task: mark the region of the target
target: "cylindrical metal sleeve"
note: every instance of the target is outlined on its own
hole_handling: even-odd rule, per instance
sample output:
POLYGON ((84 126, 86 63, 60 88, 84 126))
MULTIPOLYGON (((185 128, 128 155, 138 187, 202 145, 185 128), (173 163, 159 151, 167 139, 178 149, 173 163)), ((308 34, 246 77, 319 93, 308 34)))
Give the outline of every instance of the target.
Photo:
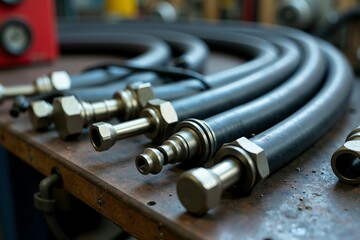
MULTIPOLYGON (((153 65, 151 64, 159 65, 164 63, 170 59, 170 50, 168 46, 160 40, 153 37, 139 34, 129 33, 107 33, 101 34, 94 32, 88 33, 72 33, 67 35, 64 33, 60 38, 61 48, 65 49, 69 51, 73 50, 78 52, 82 49, 88 49, 91 47, 95 52, 97 48, 102 51, 120 52, 124 54, 141 54, 133 58, 129 62, 144 66, 153 65)), ((94 85, 105 84, 114 80, 121 76, 126 75, 129 71, 125 69, 114 67, 112 67, 106 70, 101 69, 88 71, 78 75, 71 76, 72 80, 72 88, 94 85)))
POLYGON ((219 113, 257 97, 272 89, 282 82, 294 72, 301 60, 301 49, 291 40, 281 36, 270 35, 265 37, 270 41, 278 44, 282 53, 280 58, 272 64, 263 68, 258 72, 250 74, 239 81, 194 95, 189 97, 176 100, 172 102, 180 121, 189 118, 201 118, 219 113))
POLYGON ((309 147, 324 134, 331 127, 346 108, 345 106, 350 95, 352 83, 354 77, 350 65, 344 57, 334 47, 323 41, 321 41, 319 45, 327 57, 329 64, 326 83, 315 97, 299 110, 288 118, 250 140, 265 150, 269 163, 270 171, 273 172, 275 171, 305 150, 309 147))
POLYGON ((314 95, 321 85, 326 66, 324 57, 321 53, 317 43, 312 37, 296 30, 292 31, 288 30, 285 34, 299 42, 303 48, 303 62, 299 70, 292 75, 286 82, 268 93, 252 101, 207 119, 205 120, 213 130, 215 134, 218 146, 219 148, 224 142, 229 142, 241 136, 245 136, 262 131, 285 118, 302 106, 307 101, 314 95))

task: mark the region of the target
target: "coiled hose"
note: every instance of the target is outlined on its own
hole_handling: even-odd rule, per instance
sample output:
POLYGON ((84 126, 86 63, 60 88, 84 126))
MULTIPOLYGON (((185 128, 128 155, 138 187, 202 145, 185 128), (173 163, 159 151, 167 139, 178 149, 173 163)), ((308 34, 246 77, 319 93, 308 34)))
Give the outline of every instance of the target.
MULTIPOLYGON (((157 174, 161 169, 162 165, 169 163, 183 162, 190 166, 200 165, 209 160, 222 144, 235 140, 238 136, 248 136, 263 131, 290 115, 308 101, 317 91, 320 87, 325 77, 326 63, 326 59, 320 49, 317 41, 313 38, 306 34, 296 30, 286 28, 274 30, 255 26, 251 27, 258 29, 256 34, 260 34, 265 38, 270 34, 282 35, 296 41, 301 45, 303 60, 301 65, 295 73, 283 84, 266 94, 254 100, 227 111, 201 121, 197 120, 190 120, 179 124, 177 128, 177 132, 160 146, 156 148, 150 148, 145 150, 144 154, 138 156, 136 163, 139 171, 144 174, 152 173, 157 174)), ((244 25, 241 28, 227 27, 230 31, 240 31, 248 25, 244 25)))
POLYGON ((337 50, 326 42, 319 41, 320 47, 328 62, 327 67, 326 82, 314 97, 301 108, 286 119, 249 140, 243 137, 223 146, 214 158, 217 164, 210 169, 199 168, 183 173, 177 184, 177 191, 180 201, 189 212, 196 214, 203 214, 220 204, 222 192, 231 186, 233 190, 241 194, 248 193, 260 182, 307 149, 324 134, 336 121, 340 116, 345 108, 350 94, 354 77, 349 64, 337 50), (206 189, 204 183, 214 180, 212 190, 206 189))

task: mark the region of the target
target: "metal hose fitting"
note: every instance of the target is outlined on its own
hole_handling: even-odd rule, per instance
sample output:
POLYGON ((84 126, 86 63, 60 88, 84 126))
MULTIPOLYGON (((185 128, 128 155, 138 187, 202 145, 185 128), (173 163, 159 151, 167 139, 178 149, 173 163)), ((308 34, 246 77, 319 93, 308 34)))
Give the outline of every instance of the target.
POLYGON ((40 93, 45 93, 55 91, 60 91, 70 89, 71 85, 71 79, 69 75, 64 71, 57 71, 52 73, 49 75, 44 75, 39 77, 35 80, 33 84, 29 84, 12 86, 6 87, 0 84, 0 101, 4 99, 11 98, 20 95, 32 95, 40 93))
POLYGON ((43 100, 39 100, 41 101, 35 101, 30 103, 29 111, 28 112, 31 124, 32 124, 34 130, 42 130, 46 129, 52 124, 53 120, 53 106, 49 103, 43 100))
POLYGON ((336 150, 332 156, 331 161, 331 166, 333 171, 340 181, 350 184, 360 184, 360 125, 358 127, 351 131, 349 135, 347 136, 346 141, 340 148, 336 150))
POLYGON ((176 133, 174 134, 160 146, 155 148, 149 148, 145 149, 144 153, 136 157, 136 166, 139 172, 145 175, 150 173, 153 174, 158 174, 161 170, 163 166, 169 163, 173 164, 178 162, 182 162, 186 165, 191 160, 191 165, 199 166, 212 157, 215 151, 216 146, 216 142, 214 134, 210 127, 203 121, 195 119, 190 119, 179 124, 175 129, 176 133))
POLYGON ((119 124, 113 125, 102 122, 95 123, 90 126, 90 134, 93 147, 98 151, 103 151, 108 149, 114 145, 116 141, 122 139, 141 134, 145 134, 149 138, 156 142, 166 139, 173 131, 178 121, 177 115, 175 110, 170 102, 157 99, 149 100, 146 107, 140 112, 140 118, 119 124))
POLYGON ((268 161, 263 149, 246 138, 243 137, 231 143, 223 145, 215 156, 216 165, 209 169, 199 168, 190 170, 182 174, 177 184, 177 194, 183 206, 191 213, 200 215, 205 213, 209 210, 219 205, 223 191, 233 185, 236 192, 241 194, 248 193, 260 182, 266 178, 270 173, 268 161))
POLYGON ((77 100, 74 96, 63 97, 54 99, 53 103, 54 111, 54 117, 53 117, 57 131, 62 139, 66 139, 77 136, 82 132, 83 128, 96 121, 108 120, 113 117, 117 117, 121 120, 125 120, 133 118, 137 116, 141 110, 146 105, 147 101, 153 98, 153 94, 150 83, 134 83, 129 85, 126 89, 119 91, 114 94, 113 99, 92 103, 77 100))

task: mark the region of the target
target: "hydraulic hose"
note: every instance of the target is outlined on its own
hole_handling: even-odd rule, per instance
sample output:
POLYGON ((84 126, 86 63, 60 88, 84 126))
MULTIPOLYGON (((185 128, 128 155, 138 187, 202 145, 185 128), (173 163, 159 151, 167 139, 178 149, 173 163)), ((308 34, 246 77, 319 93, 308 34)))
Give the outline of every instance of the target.
MULTIPOLYGON (((270 64, 275 60, 277 53, 273 45, 264 40, 247 35, 238 33, 224 32, 217 29, 210 29, 197 27, 195 28, 188 24, 187 27, 182 28, 180 32, 188 33, 200 38, 208 44, 210 48, 239 54, 244 57, 251 59, 243 64, 217 73, 206 76, 207 83, 212 87, 216 87, 238 80, 247 75, 257 70, 266 65, 270 64)), ((172 30, 172 26, 176 27, 178 25, 157 24, 159 25, 147 24, 131 24, 133 23, 107 25, 101 24, 89 24, 89 25, 78 23, 84 29, 102 29, 102 31, 122 31, 149 32, 149 29, 159 29, 167 31, 172 30)), ((184 83, 176 83, 168 87, 164 85, 163 90, 160 90, 164 96, 167 92, 169 97, 175 94, 177 97, 189 95, 189 91, 195 93, 203 90, 203 85, 197 81, 187 81, 184 83)), ((60 23, 60 29, 68 29, 69 32, 72 27, 70 26, 63 26, 62 28, 60 23)))
MULTIPOLYGON (((150 36, 133 34, 131 33, 109 33, 89 32, 87 33, 72 33, 67 35, 65 34, 60 35, 60 39, 61 47, 66 49, 66 51, 75 51, 80 52, 83 48, 86 52, 89 48, 96 49, 100 49, 102 53, 107 52, 120 52, 126 55, 133 54, 137 54, 137 56, 127 61, 142 66, 157 65, 164 64, 170 59, 170 49, 166 44, 162 43, 150 36), (139 57, 139 53, 143 53, 139 57)), ((71 76, 71 88, 77 88, 102 84, 110 83, 116 80, 120 77, 127 75, 130 72, 126 69, 113 67, 106 70, 102 69, 96 69, 84 72, 80 74, 71 76)))
MULTIPOLYGON (((248 74, 253 73, 258 68, 268 65, 275 60, 278 54, 278 50, 273 44, 255 37, 248 36, 244 34, 234 33, 228 35, 224 40, 220 40, 219 36, 215 34, 219 32, 212 31, 207 34, 206 41, 210 41, 220 49, 233 47, 239 52, 243 52, 247 55, 254 55, 254 59, 246 63, 232 69, 223 71, 215 74, 216 78, 211 75, 205 77, 206 84, 212 84, 211 88, 217 84, 225 84, 231 80, 235 81, 237 77, 244 77, 248 74), (239 39, 232 39, 229 37, 242 37, 239 39), (225 72, 224 78, 220 75, 225 72), (221 79, 225 82, 220 82, 221 79)), ((115 112, 123 108, 124 104, 117 101, 112 100, 112 106, 110 109, 105 102, 98 106, 102 108, 101 113, 98 117, 95 109, 88 104, 85 110, 84 104, 80 104, 73 98, 68 98, 68 102, 60 100, 56 101, 54 114, 57 114, 54 118, 56 127, 62 139, 68 139, 81 133, 81 129, 86 126, 94 120, 105 117, 104 121, 110 116, 114 116, 115 112), (75 127, 77 130, 70 133, 68 129, 74 129, 72 122, 73 116, 69 117, 66 114, 65 108, 79 106, 78 113, 83 116, 81 121, 77 121, 80 125, 75 127)), ((187 79, 187 80, 154 87, 153 89, 155 97, 170 100, 182 96, 184 96, 204 90, 203 81, 187 79)), ((292 53, 287 50, 285 55, 290 55, 289 67, 283 65, 285 70, 278 74, 281 78, 269 81, 265 84, 260 84, 260 90, 249 93, 240 94, 239 97, 245 95, 244 100, 252 96, 260 93, 275 86, 277 81, 282 80, 292 71, 299 60, 299 56, 294 56, 295 49, 292 53)), ((129 116, 136 116, 132 113, 130 114, 124 114, 120 115, 122 120, 127 120, 129 116), (123 116, 128 117, 124 119, 123 116)), ((47 109, 46 113, 52 113, 49 107, 38 106, 39 109, 47 109)), ((131 94, 137 98, 138 101, 139 94, 131 94)), ((141 111, 137 109, 128 111, 133 112, 141 111)), ((135 107, 138 108, 142 104, 136 104, 135 107)), ((256 81, 250 85, 255 87, 256 81)), ((48 124, 50 121, 41 121, 48 124)), ((41 115, 44 119, 44 114, 36 114, 41 115)), ((248 83, 251 81, 246 81, 243 83, 248 83)), ((242 88, 239 85, 238 89, 242 88)), ((218 111, 222 110, 219 107, 218 111)), ((271 71, 275 72, 275 69, 271 71)))
MULTIPOLYGON (((149 106, 142 111, 142 119, 139 119, 125 123, 113 126, 106 123, 99 123, 92 125, 90 132, 94 148, 99 151, 106 150, 114 144, 117 140, 137 134, 144 133, 153 140, 158 142, 165 138, 172 133, 174 125, 179 121, 183 120, 189 116, 201 118, 217 113, 221 112, 260 95, 274 87, 290 76, 297 67, 300 60, 300 50, 291 40, 281 37, 267 36, 272 41, 277 42, 282 53, 281 57, 272 65, 263 68, 261 72, 253 73, 239 81, 185 98, 173 101, 171 106, 167 103, 157 101, 151 102, 149 106), (168 111, 160 111, 161 106, 168 106, 168 111), (101 132, 111 132, 111 136, 102 135, 101 132), (137 126, 140 122, 145 124, 141 124, 137 126), (170 118, 173 122, 169 121, 170 118)), ((155 95, 158 88, 154 89, 155 95)))
MULTIPOLYGON (((80 31, 84 33, 92 32, 103 33, 126 32, 138 32, 142 34, 150 35, 161 39, 170 45, 173 54, 176 58, 173 65, 197 71, 201 71, 202 70, 207 59, 209 50, 207 45, 203 41, 196 37, 185 33, 168 30, 161 30, 151 29, 153 30, 143 29, 141 32, 130 29, 126 29, 119 31, 119 29, 113 29, 109 28, 110 24, 103 24, 94 26, 86 24, 81 24, 80 31)), ((71 33, 79 33, 79 26, 72 24, 59 24, 58 30, 61 35, 71 35, 71 33)))
MULTIPOLYGON (((187 34, 167 31, 157 34, 168 43, 171 49, 176 55, 174 61, 175 66, 201 71, 208 55, 208 49, 206 44, 198 38, 187 34)), ((115 89, 124 89, 126 85, 132 82, 150 82, 153 84, 163 83, 166 79, 158 77, 157 74, 147 72, 145 73, 141 73, 124 75, 118 80, 107 84, 101 87, 101 91, 92 91, 94 90, 98 90, 98 86, 92 88, 90 87, 75 89, 69 89, 62 92, 54 93, 54 96, 66 95, 75 95, 78 99, 91 102, 98 101, 109 98, 113 95, 115 89)), ((114 50, 120 49, 120 52, 128 51, 130 50, 121 50, 124 44, 120 43, 119 45, 113 46, 109 51, 108 40, 103 41, 102 32, 86 31, 83 32, 87 34, 91 32, 98 35, 95 39, 96 43, 83 45, 78 43, 79 39, 75 39, 77 44, 73 45, 70 43, 74 42, 74 37, 79 36, 74 34, 79 34, 79 27, 75 27, 70 31, 60 30, 60 35, 65 37, 67 41, 59 39, 62 53, 87 53, 97 51, 102 53, 107 52, 114 54, 114 50)), ((37 100, 41 100, 41 96, 29 97, 29 101, 25 96, 19 96, 14 101, 13 106, 10 112, 13 117, 17 117, 21 112, 25 112, 30 105, 31 99, 37 100)), ((48 102, 49 100, 43 99, 48 102)), ((136 49, 138 52, 140 49, 136 49)), ((109 69, 103 69, 104 71, 109 69)))
MULTIPOLYGON (((194 119, 189 120, 179 124, 176 128, 177 132, 160 146, 156 148, 151 148, 145 149, 144 153, 137 157, 136 164, 139 171, 144 174, 152 173, 156 174, 161 171, 163 165, 170 163, 175 163, 180 161, 190 166, 194 166, 202 164, 210 159, 216 151, 225 143, 236 139, 239 135, 246 136, 262 131, 285 118, 302 106, 307 101, 313 96, 320 86, 325 72, 325 59, 321 53, 317 43, 313 38, 306 34, 296 30, 286 29, 282 34, 297 41, 303 47, 303 62, 299 69, 283 84, 266 94, 256 99, 227 111, 206 119, 202 121, 194 119)), ((266 32, 265 37, 269 30, 262 30, 266 32)))
POLYGON ((239 193, 248 193, 260 182, 307 149, 324 134, 337 120, 345 109, 351 90, 354 77, 349 64, 346 60, 334 47, 323 41, 319 41, 319 45, 328 62, 326 82, 315 96, 301 108, 289 117, 274 126, 252 138, 248 139, 244 137, 223 146, 215 157, 215 162, 220 162, 210 169, 199 168, 183 173, 177 185, 177 191, 181 202, 190 213, 203 214, 220 203, 222 192, 231 186, 239 193), (204 186, 209 181, 213 183, 211 189, 204 186))
MULTIPOLYGON (((130 60, 133 63, 145 66, 149 66, 155 64, 162 64, 169 60, 170 56, 170 50, 167 45, 160 40, 151 36, 129 33, 115 33, 110 36, 107 34, 86 33, 88 34, 73 34, 70 36, 64 36, 62 40, 64 46, 68 47, 68 50, 73 49, 77 51, 85 48, 89 49, 89 47, 102 49, 103 51, 112 47, 113 49, 120 50, 124 53, 131 53, 131 51, 136 51, 132 54, 141 54, 130 60)), ((102 69, 93 70, 80 75, 69 76, 65 71, 52 72, 49 76, 45 75, 40 77, 35 80, 34 84, 30 85, 21 85, 6 87, 0 84, 0 100, 13 97, 17 95, 31 95, 48 92, 65 90, 71 88, 84 86, 104 84, 125 76, 130 72, 126 69, 116 68, 112 68, 106 71, 102 69)))

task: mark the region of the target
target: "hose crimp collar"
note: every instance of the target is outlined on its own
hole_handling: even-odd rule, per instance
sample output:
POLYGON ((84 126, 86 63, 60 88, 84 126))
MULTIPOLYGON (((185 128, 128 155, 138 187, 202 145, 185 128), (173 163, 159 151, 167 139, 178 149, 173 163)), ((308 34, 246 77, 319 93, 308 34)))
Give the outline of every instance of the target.
MULTIPOLYGON (((177 125, 174 132, 179 132, 185 130, 191 131, 194 135, 195 133, 199 143, 199 151, 197 152, 197 156, 193 157, 191 159, 187 159, 183 162, 186 166, 188 160, 193 161, 196 159, 197 163, 195 165, 199 166, 204 164, 205 162, 209 161, 214 154, 215 153, 217 144, 215 134, 209 125, 204 121, 196 119, 191 118, 184 121, 177 125)), ((195 164, 191 163, 191 167, 195 164)))
POLYGON ((235 191, 239 194, 247 194, 251 192, 256 185, 264 180, 270 173, 269 165, 267 157, 264 150, 260 147, 246 138, 243 137, 230 143, 224 144, 220 149, 215 156, 215 164, 223 160, 223 159, 234 158, 238 160, 241 164, 242 168, 242 176, 238 182, 234 186, 235 191))

